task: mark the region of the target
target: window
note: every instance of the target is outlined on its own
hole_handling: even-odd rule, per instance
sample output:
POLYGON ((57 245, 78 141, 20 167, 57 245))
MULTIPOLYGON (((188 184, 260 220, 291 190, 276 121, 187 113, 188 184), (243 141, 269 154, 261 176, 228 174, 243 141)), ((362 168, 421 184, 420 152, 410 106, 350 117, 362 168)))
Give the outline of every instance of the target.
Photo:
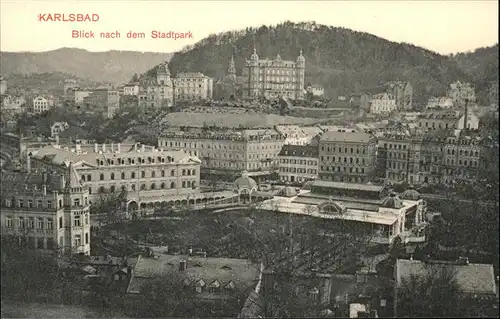
POLYGON ((80 217, 80 215, 76 215, 75 217, 74 215, 74 226, 78 226, 77 227, 81 226, 80 217))
POLYGON ((52 230, 53 228, 53 222, 52 218, 48 218, 47 221, 46 229, 48 230, 52 230))
POLYGON ((29 208, 33 208, 33 201, 32 200, 28 200, 28 206, 29 208))
POLYGON ((113 193, 115 192, 115 186, 114 185, 110 187, 110 192, 113 193))
POLYGON ((74 243, 75 247, 80 247, 81 245, 81 235, 75 235, 74 243))
POLYGON ((110 174, 110 179, 113 180, 115 179, 115 174, 113 173, 110 174))
POLYGON ((18 228, 23 229, 24 229, 25 225, 24 219, 23 217, 19 217, 18 224, 18 228))
POLYGON ((74 206, 80 206, 80 199, 76 198, 75 200, 74 198, 74 206))
POLYGON ((19 200, 18 203, 19 208, 23 208, 24 205, 23 200, 19 200))
POLYGON ((47 208, 51 209, 52 207, 52 201, 48 200, 50 201, 47 201, 47 208))
POLYGON ((153 183, 152 182, 151 187, 152 190, 156 189, 156 187, 155 183, 153 183))
POLYGON ((28 229, 33 229, 34 227, 34 219, 33 217, 29 217, 28 220, 28 229))
POLYGON ((11 216, 7 216, 6 219, 6 226, 7 228, 11 228, 13 227, 12 218, 11 216))
POLYGON ((155 178, 155 171, 152 171, 151 173, 151 177, 154 178, 155 178))
POLYGON ((141 177, 144 178, 145 178, 145 174, 146 176, 145 171, 141 171, 141 177))
POLYGON ((88 214, 86 214, 84 215, 85 221, 85 225, 88 225, 89 223, 89 218, 88 214))
POLYGON ((91 181, 92 179, 91 175, 89 175, 91 174, 87 175, 87 181, 91 181))
POLYGON ((37 229, 43 229, 43 218, 38 218, 37 221, 37 229))
POLYGON ((59 228, 63 228, 63 217, 60 217, 59 220, 59 228))
POLYGON ((125 174, 123 171, 121 174, 121 179, 125 179, 125 174))
POLYGON ((85 244, 89 244, 89 234, 87 233, 85 233, 85 244))
POLYGON ((104 180, 104 174, 100 174, 100 180, 104 180))
POLYGON ((161 177, 165 177, 165 172, 163 169, 161 172, 161 177))
POLYGON ((135 178, 135 172, 133 172, 132 171, 131 176, 132 179, 135 178))
POLYGON ((171 170, 171 176, 175 176, 175 171, 173 170, 171 170))

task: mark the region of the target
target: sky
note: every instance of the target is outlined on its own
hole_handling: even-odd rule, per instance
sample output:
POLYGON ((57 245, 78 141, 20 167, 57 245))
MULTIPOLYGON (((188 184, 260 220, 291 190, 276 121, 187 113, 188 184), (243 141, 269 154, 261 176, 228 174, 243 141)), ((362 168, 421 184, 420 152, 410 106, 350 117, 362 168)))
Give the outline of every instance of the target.
POLYGON ((132 0, 114 1, 90 1, 0 0, 0 51, 25 51, 40 52, 66 47, 80 48, 93 51, 121 50, 163 52, 175 52, 187 45, 196 43, 210 34, 264 25, 274 25, 287 20, 295 22, 308 21, 370 33, 394 42, 407 42, 443 54, 469 51, 498 43, 498 0, 424 1, 413 0, 409 1, 400 0, 382 1, 373 0, 357 1, 252 1, 245 0, 233 1, 136 1, 132 0), (98 22, 64 22, 38 21, 38 15, 50 13, 71 14, 96 14, 100 17, 98 22), (153 39, 150 34, 154 29, 163 32, 191 32, 192 39, 153 39), (73 30, 79 31, 94 32, 95 39, 72 38, 73 30), (122 38, 108 39, 99 38, 101 32, 109 32, 119 31, 122 38), (142 39, 130 39, 125 36, 129 31, 144 32, 146 36, 142 39))

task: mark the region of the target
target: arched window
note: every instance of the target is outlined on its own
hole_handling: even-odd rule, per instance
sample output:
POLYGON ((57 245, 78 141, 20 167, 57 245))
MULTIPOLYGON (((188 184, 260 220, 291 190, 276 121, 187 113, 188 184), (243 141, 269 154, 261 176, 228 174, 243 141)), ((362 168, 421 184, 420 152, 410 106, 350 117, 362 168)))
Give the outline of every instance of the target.
POLYGON ((110 192, 113 193, 115 192, 115 186, 111 186, 110 188, 110 192))
POLYGON ((105 187, 103 186, 102 185, 99 189, 99 193, 105 193, 105 187))
POLYGON ((146 174, 145 175, 145 171, 141 171, 141 177, 144 178, 145 178, 146 174))
POLYGON ((165 183, 161 183, 160 188, 163 189, 165 188, 165 183))
POLYGON ((196 169, 193 169, 192 172, 191 176, 192 174, 193 176, 196 175, 196 169))
POLYGON ((134 191, 136 191, 136 187, 135 184, 132 184, 131 186, 131 190, 134 191))
POLYGON ((187 187, 191 187, 191 181, 187 181, 187 187))
POLYGON ((63 204, 63 201, 61 200, 59 200, 59 208, 62 208, 63 204))
POLYGON ((193 181, 191 185, 192 189, 196 189, 196 182, 193 181))
POLYGON ((186 171, 184 168, 182 171, 182 176, 185 176, 186 175, 186 171))
POLYGON ((124 185, 121 186, 121 191, 124 192, 126 191, 126 186, 124 185))
POLYGON ((171 182, 170 187, 171 188, 173 189, 176 188, 175 182, 171 182))
POLYGON ((165 172, 163 169, 161 172, 161 177, 165 177, 165 172))
POLYGON ((141 188, 141 190, 145 190, 146 189, 146 185, 145 184, 141 184, 140 190, 141 188))
POLYGON ((85 181, 86 177, 85 175, 82 175, 82 181, 85 181))
POLYGON ((88 199, 86 196, 84 199, 84 205, 87 205, 88 203, 88 199))
POLYGON ((131 172, 131 179, 134 179, 135 177, 135 172, 131 172))
POLYGON ((89 173, 87 176, 87 181, 91 181, 92 179, 91 175, 89 173))
POLYGON ((155 171, 152 171, 151 173, 151 177, 154 178, 155 178, 155 171))
POLYGON ((190 177, 191 173, 191 172, 188 168, 187 172, 187 176, 188 174, 190 177))
POLYGON ((100 176, 100 180, 104 180, 104 174, 101 173, 100 176))
POLYGON ((113 180, 115 179, 115 174, 113 173, 110 174, 110 179, 113 180))
POLYGON ((125 179, 125 174, 123 171, 121 174, 121 179, 125 179))
POLYGON ((171 170, 171 176, 175 176, 175 171, 173 170, 171 170))
POLYGON ((155 183, 153 183, 152 182, 151 187, 152 190, 156 189, 156 187, 155 183))

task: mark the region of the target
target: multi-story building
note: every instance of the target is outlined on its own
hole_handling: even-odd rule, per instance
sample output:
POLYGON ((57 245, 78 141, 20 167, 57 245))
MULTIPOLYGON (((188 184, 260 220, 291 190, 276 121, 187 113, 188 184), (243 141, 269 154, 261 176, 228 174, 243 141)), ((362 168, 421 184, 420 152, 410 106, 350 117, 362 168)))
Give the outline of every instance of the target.
POLYGON ((156 73, 156 79, 150 79, 146 82, 140 84, 138 95, 138 103, 139 107, 144 108, 148 107, 155 108, 171 107, 174 102, 174 85, 167 62, 166 62, 159 65, 156 73))
POLYGON ((414 183, 418 180, 417 176, 419 172, 418 163, 418 159, 415 163, 416 158, 419 154, 417 152, 419 144, 414 142, 413 138, 409 132, 402 131, 398 132, 395 131, 387 133, 379 140, 379 148, 377 153, 378 159, 381 163, 380 167, 383 176, 387 181, 400 182, 402 181, 414 183))
POLYGON ((130 95, 137 96, 139 93, 139 85, 137 84, 128 84, 123 87, 123 95, 130 95))
POLYGON ((175 84, 175 89, 176 99, 181 100, 207 100, 212 99, 213 93, 213 79, 198 72, 190 72, 186 73, 179 73, 174 80, 175 84))
POLYGON ((288 183, 303 183, 317 178, 318 174, 318 165, 319 161, 318 154, 318 146, 300 145, 284 145, 278 155, 279 165, 279 178, 281 182, 288 183))
POLYGON ((1 111, 4 111, 14 113, 19 113, 23 112, 23 109, 26 103, 25 97, 21 96, 16 96, 6 95, 1 97, 1 102, 0 107, 1 111))
POLYGON ((0 95, 2 95, 6 94, 7 88, 7 79, 6 81, 2 75, 0 75, 0 95))
POLYGON ((323 96, 324 94, 324 89, 322 86, 318 85, 311 85, 307 87, 306 91, 312 95, 315 96, 323 96))
POLYGON ((129 209, 135 210, 139 205, 144 209, 148 203, 173 202, 171 203, 200 199, 204 196, 199 192, 200 161, 197 157, 188 155, 182 151, 166 151, 152 147, 134 145, 132 148, 122 149, 121 144, 101 145, 95 144, 93 149, 89 148, 83 149, 78 143, 74 149, 53 145, 45 147, 33 152, 32 156, 28 157, 30 169, 39 171, 43 169, 62 170, 70 160, 81 177, 83 184, 89 186, 89 200, 94 201, 109 194, 126 192, 129 209))
POLYGON ((323 180, 349 182, 369 182, 374 175, 376 167, 376 142, 374 137, 368 133, 360 132, 342 132, 328 131, 321 135, 319 143, 319 156, 320 160, 319 167, 319 178, 323 180))
POLYGON ((449 109, 453 108, 453 99, 449 97, 430 97, 427 104, 425 109, 449 109))
POLYGON ((287 99, 303 99, 304 93, 305 58, 302 54, 302 49, 296 61, 288 61, 282 60, 279 53, 275 60, 260 60, 255 48, 249 60, 247 60, 242 74, 246 78, 243 91, 243 97, 247 99, 255 99, 261 97, 269 99, 273 99, 281 97, 287 99))
POLYGON ((386 92, 394 97, 396 102, 397 108, 400 110, 411 110, 412 108, 413 88, 410 82, 398 81, 392 81, 385 84, 386 92))
POLYGON ((300 126, 296 125, 279 125, 275 126, 276 131, 277 131, 285 137, 285 145, 305 145, 309 144, 312 139, 317 133, 313 135, 309 134, 303 130, 300 126))
POLYGON ((68 96, 68 90, 78 88, 78 85, 76 80, 72 79, 66 79, 64 82, 64 88, 63 86, 64 92, 64 100, 72 100, 72 96, 68 96))
POLYGON ((32 108, 33 113, 39 114, 47 111, 50 110, 53 105, 53 101, 45 97, 41 96, 38 96, 33 99, 32 108))
POLYGON ((0 210, 1 216, 1 229, 2 235, 16 236, 25 241, 29 247, 90 255, 90 235, 89 188, 80 182, 80 177, 72 162, 66 162, 60 172, 45 171, 25 174, 2 172, 2 194, 0 210))
POLYGON ((83 98, 83 103, 88 109, 101 114, 105 118, 110 118, 114 116, 119 107, 119 103, 120 99, 119 91, 107 88, 99 88, 94 90, 89 96, 83 98))
POLYGON ((387 93, 382 93, 372 96, 370 103, 370 113, 375 114, 389 114, 397 109, 396 100, 393 96, 387 93))
POLYGON ((71 87, 67 89, 65 99, 67 101, 71 101, 78 105, 83 105, 84 101, 84 98, 87 97, 92 94, 92 90, 84 89, 86 90, 76 87, 71 87))
MULTIPOLYGON (((234 181, 234 176, 245 170, 248 171, 250 176, 259 179, 259 175, 265 176, 271 173, 277 166, 277 156, 284 144, 285 137, 273 129, 224 130, 217 131, 193 128, 184 130, 172 129, 164 132, 159 139, 159 147, 169 150, 183 150, 188 153, 201 159, 203 168, 212 176, 220 175, 223 179, 225 174, 232 181, 234 181)), ((204 179, 208 177, 204 174, 204 179)))
POLYGON ((68 128, 69 128, 69 124, 66 122, 56 122, 51 125, 51 137, 53 137, 57 136, 62 132, 68 128))
POLYGON ((448 135, 444 146, 443 175, 440 182, 446 184, 452 184, 461 181, 466 181, 468 182, 477 180, 477 177, 481 166, 482 150, 482 139, 479 132, 471 130, 456 130, 448 135))
POLYGON ((460 130, 466 129, 467 130, 478 130, 479 128, 480 122, 478 117, 473 111, 467 110, 466 111, 458 120, 457 123, 456 128, 460 130))
POLYGON ((466 100, 473 103, 476 101, 475 90, 473 86, 469 83, 462 83, 458 80, 457 82, 451 83, 448 92, 448 96, 452 98, 454 105, 458 107, 464 107, 466 103, 466 100))
POLYGON ((436 130, 453 129, 457 128, 457 124, 460 118, 460 111, 456 110, 446 110, 442 111, 434 111, 422 113, 418 115, 416 123, 418 124, 418 127, 425 131, 426 130, 436 130))

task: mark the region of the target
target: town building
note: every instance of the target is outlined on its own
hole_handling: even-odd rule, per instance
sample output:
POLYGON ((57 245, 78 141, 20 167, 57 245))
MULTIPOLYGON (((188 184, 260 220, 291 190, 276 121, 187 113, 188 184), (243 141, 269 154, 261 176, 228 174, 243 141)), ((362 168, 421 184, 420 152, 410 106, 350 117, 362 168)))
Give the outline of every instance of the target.
POLYGON ((138 95, 138 105, 142 108, 158 108, 171 107, 174 102, 174 85, 167 62, 166 62, 159 65, 156 72, 156 79, 148 79, 147 81, 140 84, 138 95))
POLYGON ((416 190, 411 189, 398 196, 394 193, 387 194, 387 190, 385 186, 366 184, 336 182, 323 180, 315 180, 308 185, 309 190, 301 190, 299 194, 289 197, 277 196, 261 203, 257 206, 262 209, 309 216, 341 222, 347 227, 351 226, 368 235, 371 242, 382 244, 391 244, 397 236, 405 243, 423 243, 426 239, 425 234, 427 205, 416 190))
POLYGON ((158 139, 159 147, 168 150, 182 150, 200 159, 204 170, 202 179, 209 179, 216 178, 231 181, 244 170, 248 171, 249 175, 257 179, 263 179, 270 175, 278 167, 277 157, 285 141, 285 137, 274 129, 223 129, 215 130, 192 128, 186 128, 186 130, 170 129, 164 132, 158 139))
POLYGON ((307 134, 310 133, 306 131, 301 127, 297 125, 275 125, 276 132, 277 131, 285 137, 285 145, 308 145, 311 141, 314 136, 319 133, 314 134, 318 130, 313 130, 312 134, 307 134))
POLYGON ((88 255, 90 254, 90 213, 89 188, 80 182, 80 177, 72 162, 68 162, 60 172, 42 171, 25 174, 19 173, 2 172, 2 196, 0 209, 1 217, 1 229, 2 235, 17 236, 26 241, 28 246, 34 248, 88 255))
POLYGON ((480 123, 479 118, 473 111, 469 110, 466 109, 466 112, 458 119, 456 127, 457 129, 462 130, 466 129, 467 130, 477 130, 479 129, 479 125, 480 123))
POLYGON ((67 101, 71 101, 78 105, 83 105, 84 101, 84 99, 93 93, 92 90, 86 89, 82 89, 78 87, 71 87, 67 89, 66 94, 65 100, 67 101))
POLYGON ((398 259, 394 268, 394 283, 395 287, 394 314, 395 317, 407 317, 412 315, 407 313, 400 307, 399 295, 398 291, 404 288, 405 280, 410 280, 411 277, 423 277, 434 276, 438 281, 438 276, 451 274, 459 288, 460 292, 460 302, 465 305, 464 309, 467 313, 463 315, 470 317, 495 317, 494 312, 498 317, 498 296, 494 268, 492 264, 477 264, 469 263, 468 258, 462 258, 455 262, 437 261, 426 261, 398 259))
POLYGON ((69 124, 66 122, 56 122, 52 124, 50 130, 51 128, 51 137, 53 137, 57 136, 62 132, 68 128, 69 128, 69 124))
POLYGON ((246 78, 243 90, 243 97, 247 99, 256 99, 262 97, 268 99, 276 99, 280 97, 293 100, 304 98, 304 91, 305 59, 301 50, 299 55, 295 61, 283 61, 279 53, 274 60, 260 60, 255 48, 250 58, 251 59, 246 61, 243 76, 246 78))
POLYGON ((207 100, 212 99, 213 95, 213 79, 198 72, 189 72, 185 73, 178 73, 174 80, 175 84, 175 89, 176 99, 181 100, 196 100, 194 101, 207 100))
POLYGON ((279 180, 284 183, 299 184, 315 179, 318 175, 318 165, 319 161, 318 154, 318 146, 296 145, 284 145, 278 155, 279 165, 279 180))
POLYGON ((26 102, 25 98, 22 96, 5 95, 1 97, 0 96, 1 100, 0 110, 3 112, 8 112, 12 114, 16 114, 24 112, 25 109, 24 109, 26 102))
POLYGON ((448 92, 447 96, 451 97, 455 106, 458 107, 464 107, 466 103, 466 100, 470 102, 475 103, 476 99, 475 90, 473 86, 469 83, 464 83, 457 81, 458 82, 451 83, 448 92))
POLYGON ((227 73, 222 77, 218 79, 214 87, 214 99, 221 100, 233 100, 241 97, 242 93, 242 85, 245 81, 244 77, 236 75, 236 64, 234 59, 234 55, 232 55, 228 67, 227 73))
POLYGON ((33 99, 32 106, 32 112, 36 114, 39 114, 47 111, 51 109, 53 105, 53 101, 43 96, 37 96, 33 99))
POLYGON ((0 77, 0 96, 3 95, 5 95, 7 91, 7 81, 1 74, 0 77))
POLYGON ((460 111, 458 110, 444 110, 440 111, 433 111, 423 112, 418 115, 417 121, 418 127, 424 130, 435 130, 456 129, 461 116, 460 111))
POLYGON ((123 95, 128 95, 137 96, 139 93, 139 89, 140 89, 138 84, 128 84, 123 87, 123 95))
MULTIPOLYGON (((194 300, 205 303, 216 313, 223 310, 219 306, 225 307, 231 313, 225 313, 222 317, 236 317, 240 311, 245 300, 250 293, 260 289, 260 282, 262 266, 247 260, 242 259, 216 258, 204 256, 189 255, 173 255, 157 252, 153 257, 140 256, 135 266, 127 291, 127 297, 133 297, 141 293, 141 288, 146 284, 162 276, 168 276, 172 278, 177 278, 181 281, 184 288, 192 290, 194 300)), ((172 288, 179 289, 177 286, 172 288)))
POLYGON ((440 109, 450 109, 454 108, 453 99, 449 97, 430 97, 427 104, 425 108, 429 110, 440 109))
POLYGON ((113 89, 105 88, 99 88, 94 90, 93 90, 91 94, 83 98, 83 103, 88 110, 101 114, 105 118, 112 118, 115 114, 119 107, 120 96, 118 91, 113 89))
POLYGON ((78 88, 78 85, 76 80, 72 79, 66 79, 64 82, 63 91, 64 89, 64 100, 73 100, 74 96, 73 97, 72 93, 68 94, 68 90, 70 89, 74 89, 78 88))
POLYGON ((206 196, 199 189, 201 161, 196 157, 189 155, 182 151, 166 151, 149 146, 135 144, 126 148, 119 144, 97 144, 83 148, 78 144, 73 148, 51 145, 32 152, 28 163, 29 170, 38 171, 45 169, 59 171, 64 170, 68 162, 72 162, 81 177, 83 185, 89 185, 89 201, 94 202, 109 194, 126 194, 127 210, 135 211, 140 207, 141 211, 156 203, 163 203, 173 205, 202 199, 206 196))
POLYGON ((322 86, 318 85, 311 85, 306 88, 306 91, 313 96, 323 96, 324 94, 324 89, 322 86))
POLYGON ((342 132, 328 131, 321 135, 319 143, 319 178, 322 180, 349 182, 369 182, 375 173, 376 165, 376 140, 372 135, 362 132, 342 132))
POLYGON ((372 96, 370 103, 370 113, 374 114, 385 115, 389 114, 393 112, 397 109, 396 100, 393 96, 387 93, 382 93, 372 96))
POLYGON ((413 100, 413 88, 410 82, 400 81, 392 81, 385 84, 386 92, 395 98, 397 109, 402 111, 404 110, 409 111, 407 110, 412 110, 413 106, 412 104, 413 100))

